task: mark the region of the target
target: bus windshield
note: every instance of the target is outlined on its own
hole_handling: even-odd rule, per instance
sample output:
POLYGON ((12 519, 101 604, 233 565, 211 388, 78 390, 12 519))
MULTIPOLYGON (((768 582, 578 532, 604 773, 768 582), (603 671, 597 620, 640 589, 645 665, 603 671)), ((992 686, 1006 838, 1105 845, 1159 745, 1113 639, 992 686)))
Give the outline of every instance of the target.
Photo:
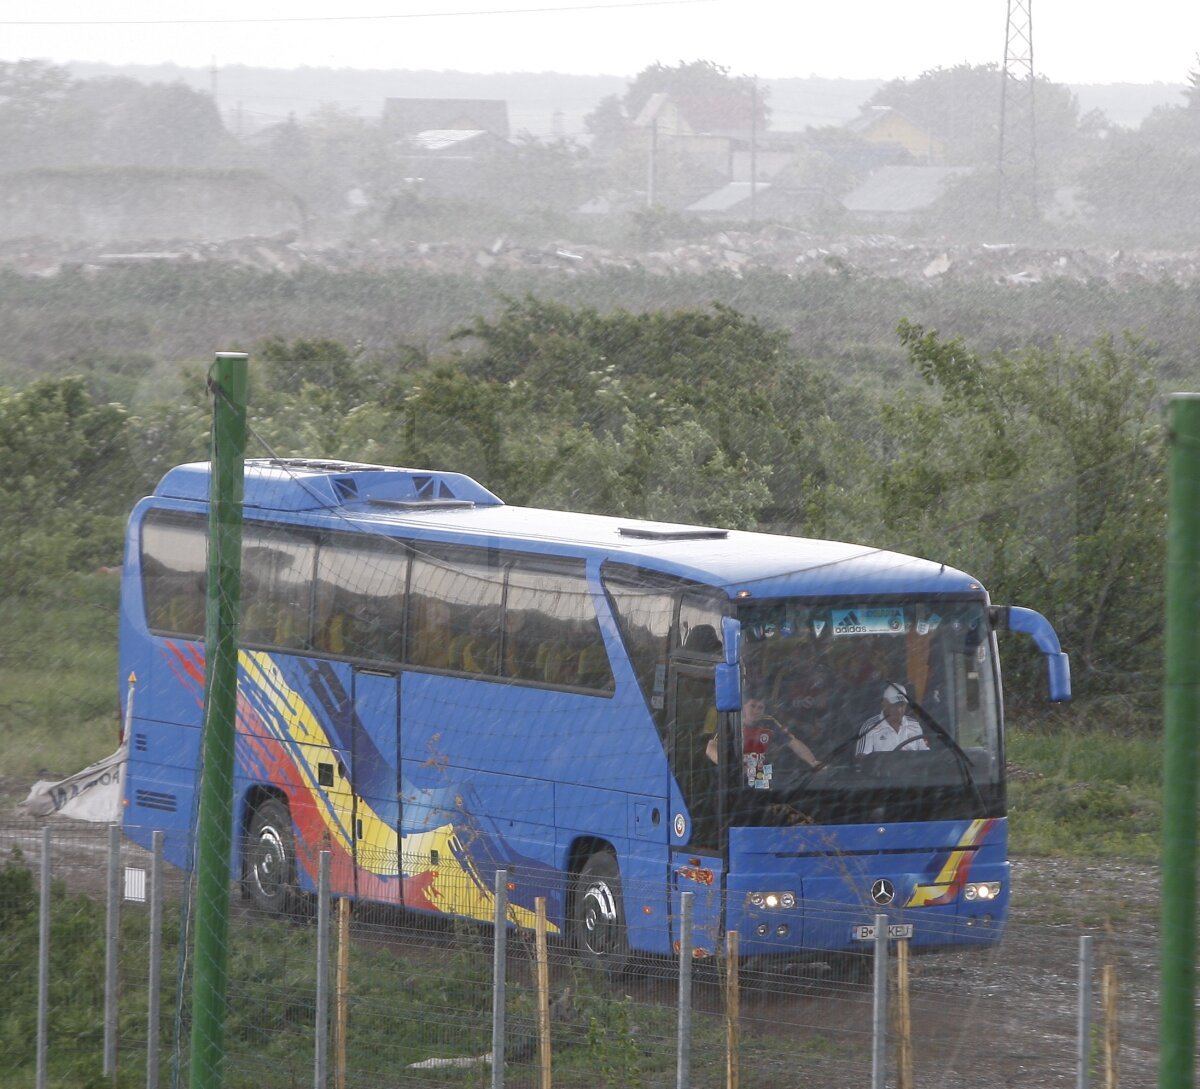
MULTIPOLYGON (((742 712, 742 741, 735 792, 742 796, 740 809, 760 813, 755 823, 802 820, 839 823, 872 820, 923 820, 1002 815, 1004 806, 999 687, 994 643, 985 600, 844 600, 818 603, 791 600, 743 606, 739 613, 745 635, 746 692, 742 712)), ((730 817, 738 824, 739 805, 735 804, 730 817)))

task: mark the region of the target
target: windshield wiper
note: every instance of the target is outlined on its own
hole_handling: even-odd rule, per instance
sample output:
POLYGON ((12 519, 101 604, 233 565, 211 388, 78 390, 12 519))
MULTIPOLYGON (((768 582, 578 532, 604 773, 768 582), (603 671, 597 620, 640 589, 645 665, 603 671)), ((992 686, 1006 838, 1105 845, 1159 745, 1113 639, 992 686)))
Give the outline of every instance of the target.
MULTIPOLYGON (((968 787, 976 803, 982 811, 985 804, 974 777, 969 756, 953 737, 928 710, 915 700, 909 699, 909 707, 914 710, 919 721, 951 753, 962 776, 964 785, 968 787)), ((829 766, 848 750, 858 745, 865 733, 864 725, 835 747, 826 758, 812 768, 810 772, 818 772, 829 766)), ((902 691, 907 691, 907 685, 891 682, 902 691)))
MULTIPOLYGON (((984 802, 973 775, 970 757, 946 729, 921 704, 910 697, 909 706, 915 713, 919 721, 951 752, 962 774, 964 784, 968 786, 981 810, 984 808, 984 802)), ((897 685, 903 692, 907 689, 903 686, 897 685)))

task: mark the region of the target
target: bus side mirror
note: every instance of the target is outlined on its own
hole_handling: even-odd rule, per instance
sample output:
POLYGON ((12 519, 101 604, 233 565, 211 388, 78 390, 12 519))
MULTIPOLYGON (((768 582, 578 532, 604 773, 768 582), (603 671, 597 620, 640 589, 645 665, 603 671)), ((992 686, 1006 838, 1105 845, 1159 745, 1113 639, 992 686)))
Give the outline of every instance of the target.
POLYGON ((742 624, 733 617, 723 617, 721 621, 724 662, 729 665, 739 665, 741 660, 742 644, 742 624))
POLYGON ((1072 697, 1069 658, 1067 653, 1059 653, 1046 655, 1049 681, 1049 697, 1051 701, 1058 702, 1069 701, 1072 697))
POLYGON ((742 706, 741 673, 740 666, 723 663, 717 665, 715 671, 715 707, 720 712, 730 712, 739 711, 742 706))
POLYGON ((739 621, 731 617, 723 617, 722 622, 723 652, 724 661, 715 667, 715 707, 720 712, 738 712, 742 706, 742 686, 741 655, 742 629, 739 621))
POLYGON ((1050 700, 1054 702, 1064 702, 1072 699, 1069 658, 1061 649, 1058 638, 1052 626, 1042 615, 1034 610, 1015 606, 993 607, 992 614, 992 625, 999 630, 1005 629, 1031 635, 1038 648, 1046 657, 1050 700))

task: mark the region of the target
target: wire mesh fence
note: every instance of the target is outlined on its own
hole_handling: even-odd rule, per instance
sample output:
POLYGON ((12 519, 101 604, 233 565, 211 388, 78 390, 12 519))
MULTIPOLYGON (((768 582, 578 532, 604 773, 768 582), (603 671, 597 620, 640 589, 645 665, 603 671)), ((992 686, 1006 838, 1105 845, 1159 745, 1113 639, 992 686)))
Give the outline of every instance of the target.
MULTIPOLYGON (((734 1084, 752 1089, 809 1084, 935 1086, 975 1082, 1033 1087, 1079 1080, 1081 1056, 1093 1085, 1151 1086, 1155 1080, 1157 1049, 1157 937, 1023 921, 1035 912, 1015 892, 1013 916, 998 944, 909 956, 904 942, 887 942, 885 1002, 880 1007, 874 942, 852 951, 728 958, 723 942, 716 955, 694 958, 684 993, 676 956, 639 956, 597 964, 558 933, 539 943, 536 927, 509 926, 499 959, 492 925, 402 907, 333 896, 295 896, 284 915, 266 915, 232 881, 224 1035, 219 1051, 224 1085, 261 1088, 301 1086, 678 1086, 683 1036, 686 1084, 705 1089, 734 1084), (505 1064, 492 1070, 497 1002, 501 1002, 505 1064)), ((155 874, 154 855, 100 826, 55 821, 6 824, 0 834, 0 1027, 5 1057, 1 1086, 189 1085, 192 880, 169 864, 155 874)), ((625 885, 626 910, 653 897, 654 890, 625 885)))

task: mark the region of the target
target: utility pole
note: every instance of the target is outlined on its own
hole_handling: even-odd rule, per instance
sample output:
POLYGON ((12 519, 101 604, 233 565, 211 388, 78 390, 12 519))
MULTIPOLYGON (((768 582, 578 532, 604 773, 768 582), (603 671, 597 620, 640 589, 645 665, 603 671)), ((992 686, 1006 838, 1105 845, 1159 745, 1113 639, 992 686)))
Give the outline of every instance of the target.
POLYGON ((753 77, 751 83, 751 128, 750 151, 750 218, 752 223, 757 220, 757 120, 758 98, 757 78, 753 77))
POLYGON ((1037 176, 1035 105, 1035 75, 1033 53, 1032 0, 1007 0, 1006 36, 1001 78, 1002 82, 997 167, 997 210, 1000 218, 1017 226, 1035 223, 1039 217, 1037 176))
POLYGON ((658 120, 657 115, 652 119, 650 126, 650 139, 647 172, 647 208, 653 208, 656 200, 656 182, 658 139, 658 120))

